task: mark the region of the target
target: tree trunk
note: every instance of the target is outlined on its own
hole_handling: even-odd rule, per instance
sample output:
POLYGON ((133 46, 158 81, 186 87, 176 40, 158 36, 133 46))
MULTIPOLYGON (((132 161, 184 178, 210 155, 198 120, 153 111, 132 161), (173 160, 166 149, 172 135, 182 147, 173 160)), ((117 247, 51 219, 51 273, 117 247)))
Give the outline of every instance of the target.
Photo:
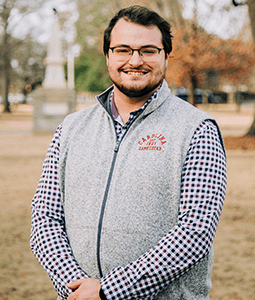
POLYGON ((9 90, 10 82, 10 58, 9 60, 10 54, 10 45, 8 44, 10 40, 10 36, 8 32, 7 33, 8 21, 10 15, 11 9, 11 7, 7 5, 9 4, 5 0, 2 7, 1 15, 1 19, 4 26, 3 27, 4 32, 3 36, 2 41, 1 57, 0 58, 2 61, 3 71, 2 69, 3 83, 3 87, 2 85, 3 91, 2 95, 3 93, 4 112, 10 112, 10 105, 8 99, 9 90))
POLYGON ((247 0, 246 2, 248 6, 248 8, 250 20, 252 32, 254 43, 255 41, 255 1, 253 0, 247 0))
MULTIPOLYGON (((247 0, 246 2, 248 6, 248 8, 250 20, 252 32, 254 44, 255 44, 255 0, 247 0)), ((252 124, 249 130, 246 135, 255 135, 255 116, 254 114, 254 119, 252 124)))
POLYGON ((10 104, 8 100, 9 91, 10 83, 10 65, 8 61, 8 60, 4 62, 3 79, 3 94, 4 100, 3 98, 4 106, 4 112, 8 112, 9 113, 11 112, 10 108, 10 104))
POLYGON ((189 103, 193 105, 194 106, 196 106, 196 103, 195 92, 197 88, 198 83, 197 82, 196 78, 193 74, 193 76, 191 76, 191 91, 189 103))
POLYGON ((254 136, 255 134, 255 116, 252 124, 249 130, 246 134, 246 136, 254 136))

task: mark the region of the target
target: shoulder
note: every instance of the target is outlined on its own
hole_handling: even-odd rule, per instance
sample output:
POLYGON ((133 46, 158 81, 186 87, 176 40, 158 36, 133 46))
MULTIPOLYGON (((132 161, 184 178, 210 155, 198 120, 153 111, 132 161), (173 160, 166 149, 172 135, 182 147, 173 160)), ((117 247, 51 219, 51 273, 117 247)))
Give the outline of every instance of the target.
POLYGON ((63 132, 67 131, 70 132, 82 123, 86 126, 86 123, 89 122, 93 121, 93 118, 96 122, 100 117, 100 113, 101 111, 101 115, 104 110, 102 106, 98 103, 95 104, 90 106, 80 111, 72 113, 65 118, 63 122, 63 126, 62 130, 63 132))
POLYGON ((210 115, 198 109, 197 108, 186 101, 172 94, 170 89, 167 83, 164 79, 162 86, 158 91, 157 99, 153 102, 155 103, 154 108, 162 107, 161 112, 164 111, 169 115, 173 115, 177 117, 181 117, 183 119, 186 117, 190 118, 193 117, 197 117, 201 116, 202 119, 213 119, 210 115))
POLYGON ((159 108, 158 115, 158 119, 164 119, 164 121, 175 126, 188 128, 192 127, 195 130, 200 123, 206 119, 214 121, 214 118, 207 113, 193 106, 187 102, 171 94, 170 94, 166 100, 162 104, 159 108))
POLYGON ((81 111, 75 112, 67 116, 64 120, 62 124, 61 141, 62 146, 66 144, 75 133, 82 126, 87 126, 85 125, 91 122, 97 122, 100 117, 100 115, 99 110, 103 110, 103 109, 99 103, 95 104, 90 106, 81 111))
POLYGON ((87 116, 96 111, 99 109, 101 105, 98 103, 96 103, 80 111, 75 112, 69 115, 64 119, 63 124, 70 123, 74 123, 79 122, 79 120, 83 119, 87 116))
POLYGON ((197 108, 186 101, 178 97, 171 94, 169 97, 168 101, 168 105, 172 106, 173 108, 181 114, 186 114, 189 116, 202 116, 209 119, 213 119, 209 114, 197 108))

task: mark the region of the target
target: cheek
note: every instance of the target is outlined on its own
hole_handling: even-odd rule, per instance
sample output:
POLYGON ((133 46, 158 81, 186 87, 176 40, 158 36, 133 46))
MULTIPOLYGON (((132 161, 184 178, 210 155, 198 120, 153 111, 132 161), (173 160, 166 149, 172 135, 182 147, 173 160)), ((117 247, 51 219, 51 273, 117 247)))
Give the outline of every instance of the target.
POLYGON ((154 70, 155 72, 154 71, 155 76, 161 76, 165 73, 166 69, 166 65, 165 64, 161 64, 158 68, 154 70))

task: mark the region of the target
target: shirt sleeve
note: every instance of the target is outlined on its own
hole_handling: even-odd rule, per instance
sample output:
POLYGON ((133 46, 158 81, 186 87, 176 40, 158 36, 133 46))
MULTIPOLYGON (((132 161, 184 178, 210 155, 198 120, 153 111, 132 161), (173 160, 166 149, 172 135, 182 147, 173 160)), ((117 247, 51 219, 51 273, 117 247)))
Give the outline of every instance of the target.
POLYGON ((187 272, 201 260, 210 250, 221 213, 226 189, 226 157, 217 127, 212 121, 204 120, 196 130, 191 140, 182 170, 181 178, 180 197, 180 204, 177 225, 170 230, 159 242, 156 246, 151 249, 135 261, 123 267, 119 266, 101 278, 101 283, 102 289, 107 299, 151 299, 175 280, 187 272))
POLYGON ((75 280, 88 277, 86 273, 82 270, 76 261, 72 252, 65 229, 65 220, 59 185, 59 162, 60 140, 62 127, 62 123, 57 129, 49 146, 45 160, 44 159, 42 174, 38 184, 37 189, 32 202, 32 221, 30 245, 33 252, 37 259, 47 272, 51 279, 55 289, 60 297, 65 299, 73 291, 66 288, 66 284, 75 280))

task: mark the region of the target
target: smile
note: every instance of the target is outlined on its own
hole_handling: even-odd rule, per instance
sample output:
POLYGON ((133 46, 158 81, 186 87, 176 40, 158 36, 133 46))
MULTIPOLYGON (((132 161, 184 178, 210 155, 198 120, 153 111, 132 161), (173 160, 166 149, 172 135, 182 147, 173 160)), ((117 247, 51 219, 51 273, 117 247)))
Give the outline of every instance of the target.
POLYGON ((147 74, 147 72, 135 71, 124 71, 125 74, 139 76, 147 74))

